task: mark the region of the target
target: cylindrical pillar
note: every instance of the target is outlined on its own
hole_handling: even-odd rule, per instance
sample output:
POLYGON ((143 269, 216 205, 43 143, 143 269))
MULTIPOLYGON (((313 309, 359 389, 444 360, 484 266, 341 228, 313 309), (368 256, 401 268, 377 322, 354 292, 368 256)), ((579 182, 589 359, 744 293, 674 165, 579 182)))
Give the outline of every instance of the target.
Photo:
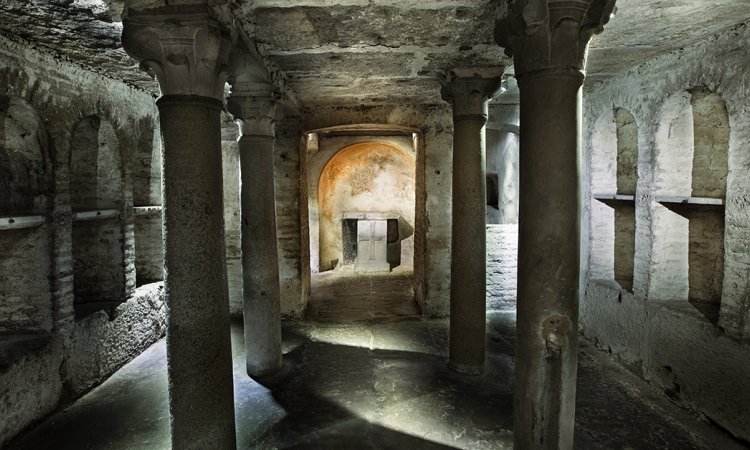
POLYGON ((244 330, 247 372, 252 377, 261 379, 278 371, 282 365, 280 298, 275 211, 273 154, 274 150, 274 135, 251 134, 241 136, 239 140, 241 173, 242 253, 244 299, 244 330))
POLYGON ((164 267, 165 296, 167 305, 167 352, 172 449, 232 449, 236 448, 233 399, 233 382, 224 237, 220 118, 226 74, 227 50, 230 44, 229 35, 208 8, 198 6, 182 8, 178 6, 166 13, 158 9, 140 11, 130 8, 123 20, 123 48, 157 77, 163 95, 157 102, 160 118, 163 150, 162 155, 164 267))
POLYGON ((481 74, 471 69, 455 69, 448 74, 443 90, 443 97, 453 103, 453 138, 452 215, 450 310, 449 367, 460 373, 473 375, 483 372, 485 357, 486 286, 486 227, 485 222, 486 186, 485 126, 488 112, 487 101, 499 87, 502 68, 498 68, 487 74, 481 74))
POLYGON ((518 450, 573 449, 577 359, 580 195, 580 166, 581 88, 584 78, 588 42, 592 35, 601 32, 613 13, 614 1, 573 0, 557 2, 514 2, 509 8, 507 16, 496 24, 495 39, 513 55, 516 76, 520 90, 520 181, 518 284, 514 410, 514 448, 518 450))
POLYGON ((274 170, 274 153, 275 125, 278 95, 262 62, 251 52, 237 48, 230 58, 230 65, 234 67, 235 74, 227 107, 240 128, 239 148, 240 154, 241 237, 243 280, 243 310, 246 359, 246 369, 249 376, 263 383, 273 383, 275 376, 283 366, 282 351, 279 272, 277 246, 274 170))
POLYGON ((451 262, 449 363, 452 368, 460 373, 477 374, 482 372, 485 359, 486 283, 486 234, 485 217, 486 195, 485 126, 486 115, 454 116, 453 179, 451 262))
POLYGON ((163 230, 165 245, 165 296, 168 308, 167 348, 172 444, 173 449, 235 449, 232 367, 224 247, 220 114, 223 104, 214 98, 191 95, 165 95, 158 100, 163 148, 163 230))
POLYGON ((515 424, 514 447, 518 449, 569 449, 573 447, 577 357, 580 188, 580 90, 584 76, 579 69, 556 68, 523 74, 518 80, 521 92, 520 103, 520 193, 517 331, 514 410, 515 424))

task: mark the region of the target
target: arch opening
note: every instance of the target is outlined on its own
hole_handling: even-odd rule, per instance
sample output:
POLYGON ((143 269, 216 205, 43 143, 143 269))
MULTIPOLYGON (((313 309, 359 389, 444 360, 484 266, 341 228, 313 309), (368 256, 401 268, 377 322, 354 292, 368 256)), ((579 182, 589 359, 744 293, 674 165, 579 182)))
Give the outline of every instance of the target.
POLYGON ((120 145, 112 125, 107 121, 96 116, 90 116, 81 120, 72 133, 70 169, 70 190, 73 219, 72 233, 74 265, 74 290, 76 315, 80 317, 102 309, 108 309, 122 302, 125 298, 124 241, 124 226, 122 218, 123 198, 123 171, 120 153, 120 145))
POLYGON ((48 220, 52 179, 47 150, 47 136, 41 120, 34 109, 23 100, 0 94, 0 250, 0 327, 0 335, 33 334, 49 333, 53 328, 53 299, 50 279, 52 270, 51 245, 52 227, 48 220))
POLYGON ((704 87, 697 87, 671 97, 665 105, 656 138, 656 177, 658 227, 654 242, 654 254, 661 254, 659 258, 675 262, 670 265, 656 263, 657 272, 668 284, 669 289, 656 291, 658 299, 686 299, 712 323, 718 323, 724 276, 724 247, 726 180, 728 173, 728 152, 730 133, 727 109, 720 96, 704 87))

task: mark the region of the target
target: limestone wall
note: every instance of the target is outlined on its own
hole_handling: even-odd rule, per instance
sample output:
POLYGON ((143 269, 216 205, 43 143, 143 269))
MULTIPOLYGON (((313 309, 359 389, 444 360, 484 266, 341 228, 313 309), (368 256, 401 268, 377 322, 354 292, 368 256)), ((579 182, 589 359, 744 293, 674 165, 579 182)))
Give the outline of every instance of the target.
POLYGON ((487 256, 486 277, 487 299, 487 310, 493 311, 500 310, 515 310, 517 299, 517 279, 518 223, 487 225, 487 241, 486 248, 487 256))
POLYGON ((159 206, 158 157, 154 157, 155 106, 150 94, 96 74, 57 57, 46 55, 23 42, 0 38, 0 179, 0 368, 0 445, 27 426, 57 408, 61 399, 74 398, 94 386, 163 335, 165 315, 160 283, 136 288, 137 268, 149 267, 148 279, 160 278, 156 251, 162 247, 156 227, 137 220, 133 204, 159 206), (84 309, 80 301, 85 291, 92 294, 84 309), (82 123, 91 133, 74 134, 82 123))
POLYGON ((750 96, 746 87, 750 84, 747 62, 750 58, 750 29, 743 23, 698 44, 655 59, 601 84, 586 86, 584 94, 584 158, 586 178, 583 201, 582 240, 581 326, 585 335, 676 400, 699 411, 739 438, 750 441, 750 391, 745 386, 750 376, 750 186, 750 96), (618 258, 624 255, 615 245, 617 228, 615 209, 610 202, 594 199, 591 195, 619 189, 617 162, 618 135, 612 109, 623 108, 632 114, 637 130, 637 187, 631 203, 635 208, 635 221, 632 292, 615 280, 618 258))

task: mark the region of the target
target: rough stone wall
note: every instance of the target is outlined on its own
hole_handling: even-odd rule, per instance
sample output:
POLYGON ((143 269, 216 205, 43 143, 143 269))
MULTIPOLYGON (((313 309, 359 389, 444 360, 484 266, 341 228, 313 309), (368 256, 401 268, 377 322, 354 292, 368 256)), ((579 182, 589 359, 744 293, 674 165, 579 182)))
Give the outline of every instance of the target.
MULTIPOLYGON (((19 271, 35 266, 39 272, 29 271, 40 296, 48 299, 34 304, 45 310, 31 330, 0 331, 0 347, 17 355, 5 363, 0 377, 0 445, 33 421, 56 408, 64 392, 77 395, 99 382, 164 334, 164 311, 161 290, 151 284, 135 291, 135 262, 137 254, 134 232, 133 191, 135 150, 145 134, 153 134, 156 110, 150 94, 81 68, 62 59, 41 53, 22 42, 0 37, 0 98, 18 99, 28 104, 39 117, 39 135, 45 151, 45 170, 51 177, 42 202, 34 200, 33 212, 26 207, 12 211, 11 214, 39 214, 46 223, 35 228, 22 230, 23 237, 15 239, 5 230, 0 230, 4 251, 8 242, 26 250, 0 254, 3 268, 14 267, 0 278, 0 305, 10 305, 10 298, 18 296, 17 283, 24 279, 19 271), (100 185, 100 191, 118 199, 106 204, 116 209, 116 218, 87 222, 101 224, 112 222, 117 224, 108 228, 120 251, 118 273, 120 295, 114 300, 124 302, 109 315, 101 311, 82 319, 76 319, 74 307, 75 262, 73 253, 84 248, 79 244, 74 252, 74 233, 84 234, 86 222, 76 222, 75 233, 71 197, 71 159, 74 129, 81 121, 92 116, 111 125, 110 141, 115 141, 120 154, 112 153, 110 163, 119 157, 119 164, 104 163, 101 167, 120 166, 121 188, 100 185), (18 335, 20 331, 46 334, 49 344, 44 346, 23 346, 17 343, 28 340, 28 335, 18 335)), ((114 174, 98 171, 89 182, 96 186, 96 180, 108 178, 114 174)), ((102 136, 97 134, 95 141, 98 148, 102 136)))
POLYGON ((77 322, 68 347, 65 352, 65 371, 63 379, 64 385, 72 395, 78 396, 98 384, 135 357, 166 333, 166 314, 162 283, 153 283, 137 288, 134 295, 115 309, 111 316, 103 311, 99 311, 77 322))
POLYGON ((60 368, 63 361, 63 348, 61 338, 51 341, 47 339, 37 343, 22 345, 13 358, 0 364, 0 418, 0 448, 12 437, 28 425, 54 411, 63 392, 63 383, 60 376, 60 368))
MULTIPOLYGON (((281 309, 282 316, 286 318, 301 318, 306 302, 303 278, 303 255, 300 213, 300 138, 299 117, 290 117, 276 122, 276 138, 274 146, 274 171, 277 235, 277 245, 279 265, 281 309)), ((237 127, 228 117, 224 117, 222 136, 222 150, 224 182, 224 210, 226 257, 230 313, 235 317, 243 315, 243 291, 242 280, 239 165, 239 151, 237 127)))
MULTIPOLYGON (((417 168, 424 173, 422 193, 418 186, 415 234, 415 253, 414 260, 417 298, 426 316, 433 317, 446 316, 449 312, 450 283, 451 207, 452 147, 452 118, 450 106, 446 104, 437 106, 380 106, 376 107, 338 108, 332 107, 318 108, 303 116, 302 126, 305 131, 338 125, 372 123, 400 125, 420 129, 423 142, 417 155, 417 168), (424 234, 424 243, 419 242, 418 234, 424 234)), ((316 230, 310 229, 312 235, 316 230)), ((417 179, 423 176, 418 173, 417 179)))
POLYGON ((49 278, 51 270, 50 249, 50 228, 48 224, 33 228, 16 230, 0 230, 0 286, 0 334, 21 333, 48 333, 53 329, 52 298, 49 278))
POLYGON ((489 107, 489 116, 486 129, 487 165, 488 178, 497 178, 497 207, 488 205, 486 209, 487 224, 486 233, 486 246, 487 260, 486 264, 487 310, 515 310, 517 298, 518 225, 519 187, 519 149, 518 145, 519 105, 515 103, 491 103, 489 107))
POLYGON ((699 44, 652 60, 606 82, 586 87, 584 95, 584 163, 587 182, 584 186, 581 322, 584 334, 643 377, 744 440, 750 440, 750 390, 742 388, 750 377, 750 240, 750 99, 747 90, 750 80, 746 67, 750 56, 750 30, 747 24, 741 24, 699 44), (691 195, 694 140, 702 136, 693 126, 694 110, 691 106, 691 94, 697 87, 718 94, 726 108, 731 132, 725 149, 712 148, 711 152, 727 151, 728 171, 724 217, 724 273, 719 321, 716 325, 690 303, 687 290, 689 238, 688 219, 674 211, 674 206, 656 201, 659 195, 691 195), (611 161, 616 157, 610 141, 608 149, 596 148, 608 140, 599 138, 600 124, 612 121, 600 119, 611 113, 613 106, 628 109, 638 126, 638 180, 635 204, 636 231, 633 294, 629 293, 612 280, 597 279, 600 266, 594 259, 600 217, 592 195, 606 180, 605 171, 598 169, 595 155, 609 152, 611 161))
POLYGON ((704 197, 723 198, 726 193, 726 180, 728 169, 728 149, 730 132, 726 108, 720 96, 705 89, 693 89, 691 93, 691 104, 693 116, 694 146, 694 152, 692 170, 692 196, 697 197, 704 197))
POLYGON ((300 216, 300 187, 301 183, 300 170, 300 148, 301 130, 299 117, 289 117, 276 123, 276 134, 274 162, 277 238, 277 245, 279 266, 281 308, 282 316, 286 318, 300 318, 306 305, 307 299, 303 285, 303 246, 300 216))
POLYGON ((509 224, 488 224, 486 229, 487 241, 486 247, 487 257, 486 275, 487 297, 487 311, 506 310, 515 310, 517 299, 517 274, 518 240, 518 223, 509 224))
POLYGON ((228 282, 228 294, 230 306, 230 314, 234 316, 241 316, 243 309, 243 289, 241 251, 241 224, 239 172, 239 146, 236 140, 236 125, 229 123, 230 131, 223 136, 222 147, 222 158, 224 191, 224 216, 227 276, 228 282))
POLYGON ((490 104, 488 122, 486 128, 486 172, 489 178, 496 180, 498 205, 487 206, 487 223, 501 224, 518 223, 519 193, 519 144, 518 135, 519 113, 518 104, 490 104))
POLYGON ((164 269, 163 257, 164 251, 162 241, 162 217, 160 207, 140 207, 135 214, 134 232, 135 248, 135 262, 136 280, 137 286, 163 280, 163 267, 164 269))
POLYGON ((122 227, 118 220, 114 219, 73 222, 74 290, 76 304, 96 302, 114 302, 124 300, 125 280, 122 227))

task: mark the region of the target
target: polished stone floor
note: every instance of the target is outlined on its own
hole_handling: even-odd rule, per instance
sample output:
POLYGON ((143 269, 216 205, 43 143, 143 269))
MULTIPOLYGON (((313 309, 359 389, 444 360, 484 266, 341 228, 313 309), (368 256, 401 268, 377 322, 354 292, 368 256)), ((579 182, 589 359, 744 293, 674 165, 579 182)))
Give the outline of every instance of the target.
MULTIPOLYGON (((232 325, 238 449, 503 449, 512 447, 512 405, 515 315, 511 312, 489 314, 487 370, 482 376, 466 377, 454 374, 446 367, 448 324, 446 320, 416 320, 411 313, 378 321, 370 313, 376 294, 363 295, 359 319, 346 324, 319 321, 335 319, 335 314, 314 315, 304 321, 284 323, 284 352, 291 371, 282 382, 270 390, 245 376, 241 322, 232 325)), ((609 360, 607 356, 581 340, 576 427, 576 449, 726 449, 743 448, 720 431, 670 403, 667 398, 609 360)), ((14 450, 167 449, 169 444, 165 342, 161 340, 93 391, 32 429, 9 447, 14 450)), ((373 292, 378 291, 361 286, 357 289, 373 292)), ((354 295, 346 301, 358 303, 354 295)))

